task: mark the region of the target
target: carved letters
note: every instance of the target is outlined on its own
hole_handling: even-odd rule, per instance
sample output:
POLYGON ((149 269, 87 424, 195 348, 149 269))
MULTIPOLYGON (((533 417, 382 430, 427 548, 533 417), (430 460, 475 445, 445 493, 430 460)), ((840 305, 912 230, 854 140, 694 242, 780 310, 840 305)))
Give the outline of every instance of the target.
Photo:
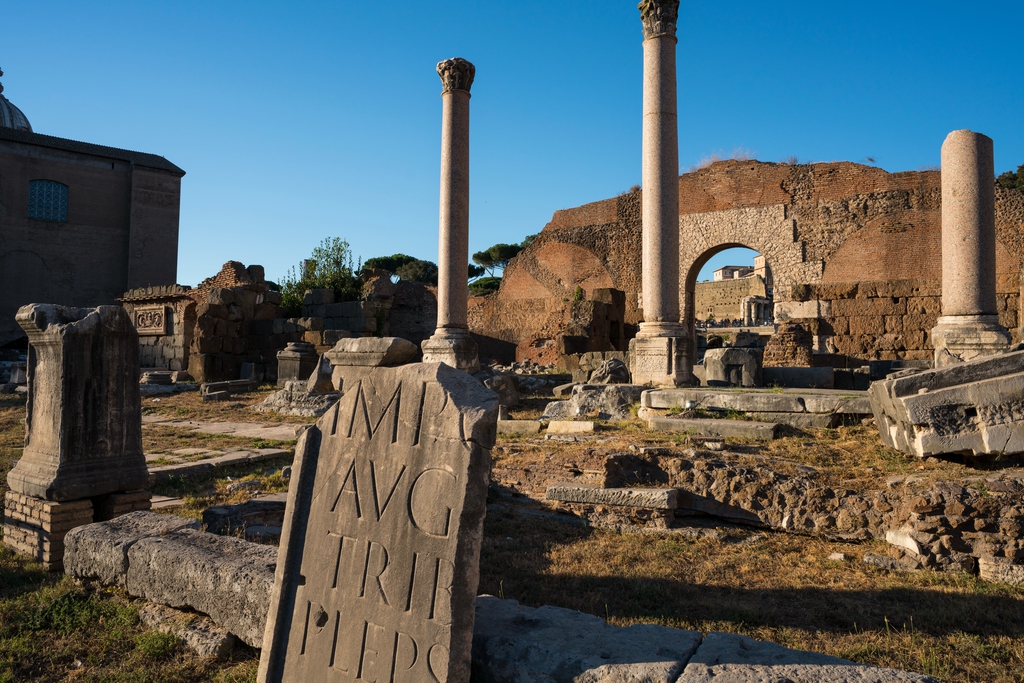
POLYGON ((281 558, 264 649, 260 681, 299 680, 401 682, 468 682, 473 607, 488 462, 496 409, 493 395, 466 375, 439 364, 420 364, 376 370, 354 387, 317 424, 322 440, 305 440, 297 457, 281 558), (290 552, 290 539, 301 522, 302 494, 296 488, 309 491, 303 546, 290 552), (286 576, 300 562, 289 587, 286 576))

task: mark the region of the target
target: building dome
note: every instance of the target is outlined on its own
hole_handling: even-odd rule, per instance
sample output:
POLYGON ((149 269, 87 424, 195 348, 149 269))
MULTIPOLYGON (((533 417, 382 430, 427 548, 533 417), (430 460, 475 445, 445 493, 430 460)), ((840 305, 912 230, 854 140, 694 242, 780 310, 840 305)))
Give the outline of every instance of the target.
MULTIPOLYGON (((32 128, 30 123, 21 110, 9 101, 3 94, 3 87, 0 83, 0 127, 11 128, 28 132, 32 132, 32 128)), ((3 77, 3 72, 0 68, 0 77, 3 77)))

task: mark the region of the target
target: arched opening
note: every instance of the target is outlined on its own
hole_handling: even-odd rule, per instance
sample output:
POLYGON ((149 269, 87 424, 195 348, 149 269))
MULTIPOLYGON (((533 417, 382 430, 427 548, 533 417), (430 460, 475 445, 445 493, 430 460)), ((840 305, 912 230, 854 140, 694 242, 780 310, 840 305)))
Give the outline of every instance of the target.
MULTIPOLYGON (((725 243, 708 249, 699 255, 685 272, 683 318, 693 340, 717 334, 738 337, 740 332, 745 332, 757 339, 761 331, 767 329, 765 336, 770 336, 774 320, 773 276, 767 258, 754 249, 740 243, 725 243)), ((693 360, 697 360, 699 343, 694 343, 693 360)))

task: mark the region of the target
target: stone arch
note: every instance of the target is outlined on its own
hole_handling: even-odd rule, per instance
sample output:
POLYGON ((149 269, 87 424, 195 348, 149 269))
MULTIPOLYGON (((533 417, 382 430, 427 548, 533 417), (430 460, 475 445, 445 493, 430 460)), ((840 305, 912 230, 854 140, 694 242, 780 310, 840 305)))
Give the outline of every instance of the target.
POLYGON ((805 244, 797 239, 795 220, 788 217, 787 205, 776 205, 686 214, 680 215, 680 294, 681 316, 691 339, 695 338, 694 310, 695 302, 695 286, 698 273, 712 256, 726 248, 743 247, 751 249, 764 256, 772 271, 774 282, 774 299, 776 307, 792 300, 792 285, 821 283, 823 273, 823 260, 806 258, 805 244))

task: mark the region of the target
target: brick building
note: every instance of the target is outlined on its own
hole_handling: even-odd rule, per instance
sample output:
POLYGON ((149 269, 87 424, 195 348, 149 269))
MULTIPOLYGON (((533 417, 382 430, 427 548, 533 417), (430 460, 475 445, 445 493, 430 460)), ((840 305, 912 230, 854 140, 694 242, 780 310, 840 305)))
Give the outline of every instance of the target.
POLYGON ((72 306, 111 304, 126 290, 155 285, 173 285, 176 279, 180 185, 184 171, 163 157, 34 133, 26 116, 3 95, 0 85, 0 347, 25 337, 14 319, 18 307, 30 303, 53 303, 72 306))

